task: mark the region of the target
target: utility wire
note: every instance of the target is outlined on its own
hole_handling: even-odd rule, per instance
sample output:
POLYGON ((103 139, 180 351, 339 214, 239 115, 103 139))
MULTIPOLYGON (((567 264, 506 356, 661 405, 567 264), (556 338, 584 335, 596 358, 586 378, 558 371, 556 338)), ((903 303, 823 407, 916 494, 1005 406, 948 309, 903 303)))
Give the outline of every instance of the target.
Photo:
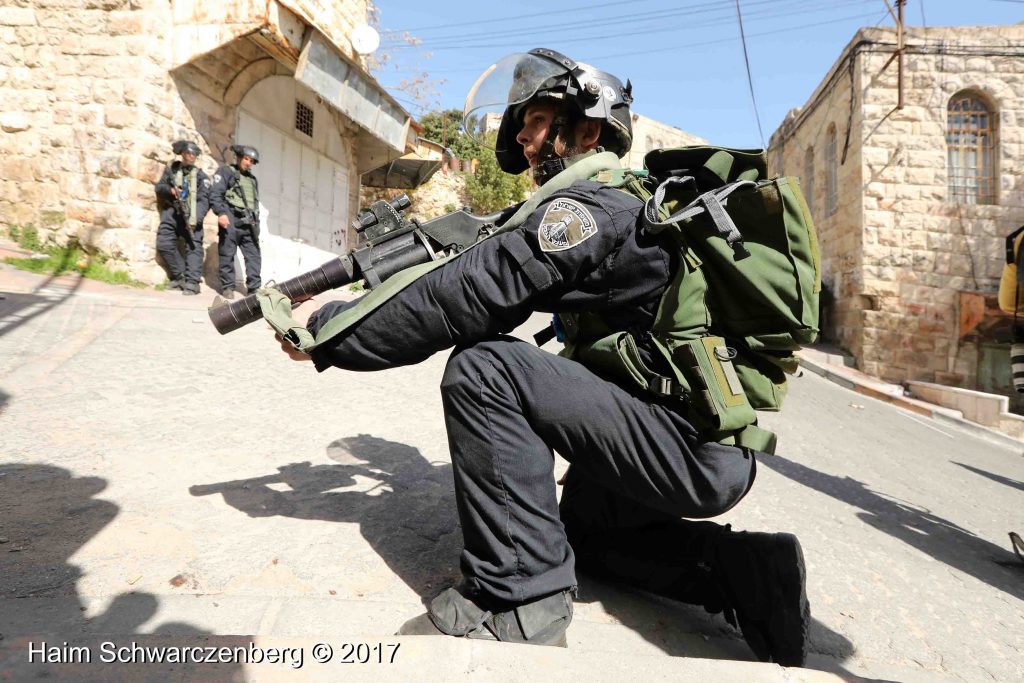
MULTIPOLYGON (((634 16, 630 19, 610 18, 589 23, 579 31, 574 32, 577 38, 563 39, 564 29, 560 27, 541 29, 527 28, 491 33, 486 37, 492 41, 504 38, 520 40, 516 37, 532 37, 547 34, 559 34, 558 43, 570 42, 678 31, 711 26, 730 24, 735 20, 728 8, 719 6, 713 11, 720 14, 724 8, 725 13, 720 16, 709 16, 696 20, 691 18, 706 11, 694 12, 685 11, 653 13, 650 18, 634 16), (608 25, 615 26, 616 33, 600 35, 591 35, 586 32, 608 25), (667 26, 664 21, 669 18, 681 18, 680 23, 667 26)), ((476 37, 467 40, 465 36, 459 35, 422 41, 415 46, 396 45, 390 49, 408 49, 415 47, 429 50, 462 49, 476 37)), ((747 5, 771 5, 749 13, 747 17, 770 19, 778 15, 780 7, 805 7, 807 2, 796 0, 755 0, 747 5)), ((831 5, 850 6, 851 2, 839 0, 831 5)), ((828 7, 819 6, 810 12, 828 11, 828 7)), ((860 4, 874 4, 875 0, 859 0, 860 4)))
MULTIPOLYGON (((537 14, 528 14, 502 17, 458 23, 450 23, 405 29, 385 29, 385 33, 397 33, 430 30, 440 28, 451 28, 497 22, 511 21, 521 19, 537 19, 537 14)), ((583 5, 552 11, 545 13, 544 17, 554 15, 613 6, 621 6, 622 2, 610 2, 596 5, 592 4, 583 5)), ((633 0, 639 4, 650 0, 633 0)))
MULTIPOLYGON (((691 23, 684 26, 677 26, 655 29, 649 29, 626 32, 618 32, 594 36, 560 39, 558 44, 565 44, 583 42, 591 42, 604 39, 615 39, 636 36, 647 36, 658 33, 671 32, 677 33, 686 28, 703 28, 732 22, 733 18, 729 17, 723 19, 696 24, 691 23)), ((497 43, 490 42, 485 44, 478 44, 444 45, 438 46, 424 45, 418 46, 429 51, 483 49, 510 48, 522 48, 522 42, 495 44, 497 43)), ((802 13, 809 14, 822 11, 827 11, 829 7, 820 7, 802 13)), ((648 54, 653 52, 666 51, 662 49, 649 50, 644 49, 642 54, 648 54)), ((861 4, 868 2, 875 3, 870 0, 861 0, 861 4)), ((642 53, 635 52, 629 54, 640 54, 642 53)), ((676 49, 672 47, 667 49, 676 49)))
POLYGON ((762 148, 766 147, 753 84, 746 42, 740 5, 740 0, 735 0, 736 14, 737 20, 739 27, 746 69, 749 88, 760 137, 762 148))
MULTIPOLYGON (((689 17, 701 14, 728 12, 728 8, 716 2, 667 11, 660 9, 654 11, 597 17, 578 27, 575 31, 587 30, 594 27, 612 24, 623 27, 631 24, 662 20, 681 16, 689 17)), ((551 28, 539 28, 535 26, 525 26, 523 27, 510 27, 506 30, 488 32, 488 37, 492 38, 516 35, 531 35, 556 32, 564 33, 565 29, 562 25, 551 28)), ((416 37, 430 45, 466 40, 466 31, 461 31, 456 33, 426 37, 416 37)), ((748 5, 777 4, 777 0, 756 0, 748 5)), ((397 36, 392 40, 400 40, 397 36)))
MULTIPOLYGON (((600 55, 595 56, 591 55, 586 56, 584 61, 597 62, 601 60, 623 57, 634 57, 639 55, 646 56, 653 53, 664 53, 686 48, 700 47, 727 42, 731 42, 735 38, 725 38, 684 44, 679 44, 664 48, 645 50, 641 53, 634 51, 623 53, 600 55)), ((799 29, 810 28, 857 19, 874 18, 874 13, 869 15, 862 13, 857 15, 852 15, 836 19, 793 26, 751 34, 751 38, 756 38, 779 33, 784 33, 799 29)))

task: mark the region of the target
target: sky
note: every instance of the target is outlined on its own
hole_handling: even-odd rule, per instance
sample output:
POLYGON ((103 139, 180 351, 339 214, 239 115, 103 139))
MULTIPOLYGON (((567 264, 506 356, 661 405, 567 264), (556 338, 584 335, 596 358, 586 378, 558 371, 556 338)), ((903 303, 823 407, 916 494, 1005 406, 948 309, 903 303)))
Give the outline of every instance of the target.
MULTIPOLYGON (((633 111, 707 139, 713 144, 734 147, 762 147, 792 108, 803 106, 860 27, 896 25, 883 0, 739 0, 746 45, 746 59, 734 0, 590 0, 518 0, 512 3, 483 0, 374 0, 379 10, 381 48, 391 61, 376 77, 416 119, 436 107, 462 109, 466 94, 480 73, 503 56, 537 47, 549 48, 633 82, 633 111), (433 101, 424 102, 396 89, 402 79, 424 73, 438 83, 433 101), (404 31, 422 41, 415 47, 400 39, 404 31)), ((908 26, 979 26, 1011 24, 1024 21, 1024 0, 908 0, 904 14, 908 26)))

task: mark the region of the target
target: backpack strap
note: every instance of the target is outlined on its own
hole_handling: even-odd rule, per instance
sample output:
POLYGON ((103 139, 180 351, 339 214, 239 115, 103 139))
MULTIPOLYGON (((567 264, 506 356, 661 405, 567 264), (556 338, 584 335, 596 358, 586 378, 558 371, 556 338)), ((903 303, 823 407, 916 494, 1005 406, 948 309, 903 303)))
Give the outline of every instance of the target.
POLYGON ((653 232, 657 232, 674 223, 686 221, 706 212, 713 223, 720 236, 724 238, 734 252, 737 261, 751 255, 743 244, 743 237, 733 221, 724 208, 729 196, 737 190, 744 188, 756 188, 756 183, 751 180, 740 180, 702 194, 684 208, 662 221, 657 220, 660 216, 661 208, 668 186, 675 184, 684 184, 697 181, 691 176, 669 177, 659 185, 654 194, 645 204, 644 219, 647 227, 653 232))

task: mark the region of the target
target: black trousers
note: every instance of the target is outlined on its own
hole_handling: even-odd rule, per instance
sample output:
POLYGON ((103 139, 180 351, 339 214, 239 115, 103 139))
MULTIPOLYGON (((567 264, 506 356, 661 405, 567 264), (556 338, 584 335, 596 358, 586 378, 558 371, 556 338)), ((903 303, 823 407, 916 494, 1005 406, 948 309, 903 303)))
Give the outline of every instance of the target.
POLYGON ((222 289, 235 289, 235 252, 240 250, 244 259, 246 275, 246 287, 250 294, 261 287, 261 255, 258 239, 258 233, 249 226, 237 225, 232 221, 227 228, 220 228, 218 234, 219 276, 222 289))
POLYGON ((175 223, 163 220, 158 227, 156 243, 157 250, 166 263, 170 280, 184 280, 190 283, 199 284, 201 277, 203 254, 203 230, 201 226, 192 230, 194 246, 190 248, 177 232, 175 223))
POLYGON ((442 381, 441 390, 453 466, 457 504, 464 537, 462 572, 472 586, 492 597, 515 602, 527 601, 576 585, 573 542, 585 545, 588 558, 616 533, 628 540, 637 529, 686 524, 679 519, 717 516, 733 506, 748 492, 756 472, 753 451, 701 440, 692 426, 671 405, 661 405, 600 378, 580 364, 546 352, 523 341, 504 337, 453 351, 442 381), (571 462, 571 488, 563 495, 564 526, 557 501, 552 449, 571 462))

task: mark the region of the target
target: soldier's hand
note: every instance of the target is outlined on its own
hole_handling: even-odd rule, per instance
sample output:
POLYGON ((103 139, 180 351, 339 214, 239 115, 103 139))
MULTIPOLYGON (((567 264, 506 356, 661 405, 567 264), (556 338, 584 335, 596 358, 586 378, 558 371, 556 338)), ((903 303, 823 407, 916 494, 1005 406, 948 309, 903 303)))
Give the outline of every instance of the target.
POLYGON ((221 228, 227 228, 229 224, 229 219, 226 213, 218 217, 218 226, 221 228))
POLYGON ((279 334, 275 334, 275 338, 279 341, 282 350, 294 361, 310 361, 312 360, 311 356, 295 348, 291 343, 286 340, 279 334))
POLYGON ((176 198, 178 197, 178 192, 176 188, 172 187, 171 187, 170 191, 171 191, 172 196, 176 198))

